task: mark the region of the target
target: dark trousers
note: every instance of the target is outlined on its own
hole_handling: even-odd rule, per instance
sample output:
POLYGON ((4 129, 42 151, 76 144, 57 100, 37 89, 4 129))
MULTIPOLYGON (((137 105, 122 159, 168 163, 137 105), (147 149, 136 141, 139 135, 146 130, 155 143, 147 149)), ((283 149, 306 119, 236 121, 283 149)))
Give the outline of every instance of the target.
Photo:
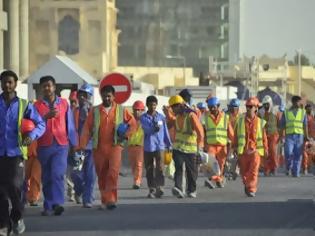
POLYGON ((0 228, 6 227, 10 224, 10 220, 16 222, 21 219, 23 214, 24 206, 22 199, 24 178, 24 161, 20 155, 16 157, 0 157, 0 228), (12 206, 11 213, 9 210, 9 200, 12 206))
POLYGON ((187 185, 187 192, 190 193, 196 191, 196 183, 198 175, 198 171, 196 154, 192 154, 184 153, 180 151, 176 150, 173 150, 173 158, 175 165, 175 174, 174 178, 175 182, 175 187, 183 191, 182 186, 183 166, 184 162, 185 164, 186 169, 187 185))
POLYGON ((163 172, 164 164, 162 156, 160 151, 155 151, 157 152, 144 152, 144 160, 146 172, 147 184, 150 189, 157 188, 164 186, 164 176, 163 172))

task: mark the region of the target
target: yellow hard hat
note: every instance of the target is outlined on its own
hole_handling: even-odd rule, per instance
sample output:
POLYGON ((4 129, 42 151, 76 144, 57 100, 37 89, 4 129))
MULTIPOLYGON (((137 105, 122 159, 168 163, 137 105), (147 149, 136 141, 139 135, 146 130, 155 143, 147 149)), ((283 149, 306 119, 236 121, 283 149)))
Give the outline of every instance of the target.
POLYGON ((169 101, 169 105, 172 106, 178 104, 183 104, 184 102, 183 98, 181 96, 177 95, 170 97, 169 101))

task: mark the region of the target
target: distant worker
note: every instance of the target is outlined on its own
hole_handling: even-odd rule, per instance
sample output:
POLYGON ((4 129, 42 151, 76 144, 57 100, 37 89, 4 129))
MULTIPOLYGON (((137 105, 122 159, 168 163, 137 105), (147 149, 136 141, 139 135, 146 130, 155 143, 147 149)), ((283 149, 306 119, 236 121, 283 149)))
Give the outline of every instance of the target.
MULTIPOLYGON (((305 107, 306 115, 307 119, 308 131, 308 137, 312 139, 315 139, 315 122, 314 115, 312 110, 312 106, 311 104, 307 104, 305 107)), ((307 149, 308 142, 305 142, 304 150, 303 155, 302 168, 303 172, 305 175, 311 172, 311 169, 313 164, 315 160, 315 156, 311 154, 310 154, 306 151, 307 149)))
POLYGON ((239 110, 240 104, 240 100, 236 98, 232 99, 231 98, 230 104, 229 102, 227 114, 229 115, 230 121, 232 125, 233 129, 234 128, 237 120, 239 116, 239 110))

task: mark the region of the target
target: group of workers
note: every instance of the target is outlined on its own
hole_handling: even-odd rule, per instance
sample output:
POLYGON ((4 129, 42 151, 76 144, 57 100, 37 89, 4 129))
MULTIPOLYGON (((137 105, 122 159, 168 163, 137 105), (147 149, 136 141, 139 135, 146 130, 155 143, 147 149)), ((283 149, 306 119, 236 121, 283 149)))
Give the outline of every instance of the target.
POLYGON ((163 106, 163 114, 157 111, 158 99, 154 96, 148 96, 145 103, 137 100, 132 107, 132 112, 115 102, 115 88, 102 80, 99 86, 102 103, 92 107, 93 87, 87 84, 82 85, 76 92, 70 95, 70 105, 67 100, 56 95, 56 80, 51 76, 40 77, 41 98, 32 103, 18 97, 16 91, 18 76, 12 71, 3 71, 0 76, 2 92, 0 96, 0 114, 3 118, 0 122, 0 235, 7 235, 12 231, 16 234, 22 234, 25 230, 23 215, 25 200, 32 206, 37 206, 42 188, 43 198, 43 207, 42 216, 60 215, 64 212, 65 175, 70 192, 74 191, 74 200, 85 208, 92 208, 94 199, 94 186, 97 179, 101 198, 101 209, 113 210, 117 207, 118 193, 118 184, 123 148, 127 147, 133 178, 133 189, 140 189, 142 182, 142 171, 144 165, 148 189, 148 198, 161 198, 164 194, 165 153, 172 153, 173 164, 175 168, 173 194, 176 198, 197 198, 197 180, 201 156, 205 153, 215 158, 219 167, 219 171, 208 176, 205 180, 205 186, 211 189, 225 187, 225 168, 229 155, 234 156, 237 160, 236 164, 243 182, 245 195, 253 198, 257 191, 257 183, 260 169, 267 175, 275 175, 279 164, 278 143, 284 143, 286 174, 299 178, 301 165, 306 174, 314 161, 314 155, 307 151, 315 132, 314 119, 310 106, 303 107, 302 99, 298 96, 292 96, 292 106, 288 109, 281 108, 277 114, 273 113, 272 99, 266 95, 261 104, 256 97, 251 97, 245 102, 246 112, 242 115, 239 110, 240 104, 239 99, 232 99, 226 112, 222 111, 218 97, 209 96, 205 103, 199 103, 196 107, 191 104, 192 94, 188 89, 184 89, 177 95, 170 97, 168 106, 163 106), (185 176, 187 184, 183 184, 185 176))

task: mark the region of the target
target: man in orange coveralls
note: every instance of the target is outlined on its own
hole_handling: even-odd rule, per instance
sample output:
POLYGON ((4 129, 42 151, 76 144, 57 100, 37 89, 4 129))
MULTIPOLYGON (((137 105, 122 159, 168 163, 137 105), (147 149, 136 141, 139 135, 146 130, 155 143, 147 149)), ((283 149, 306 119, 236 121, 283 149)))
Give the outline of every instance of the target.
POLYGON ((80 149, 84 149, 92 136, 93 142, 93 152, 95 167, 98 178, 98 183, 101 196, 101 200, 102 204, 100 209, 114 210, 116 208, 117 198, 118 177, 121 163, 122 147, 124 139, 126 139, 133 130, 135 126, 135 121, 131 113, 126 109, 124 109, 114 101, 115 97, 115 90, 113 86, 107 85, 104 79, 100 84, 100 92, 102 99, 102 104, 95 107, 89 112, 87 119, 84 125, 80 140, 80 149), (121 127, 125 128, 124 132, 119 132, 121 127))
POLYGON ((28 148, 28 159, 26 162, 26 168, 25 175, 27 187, 26 197, 28 202, 29 202, 30 206, 38 206, 38 202, 40 198, 41 186, 41 168, 39 160, 37 158, 37 142, 35 141, 34 140, 28 148))
POLYGON ((144 153, 143 148, 144 134, 140 121, 140 117, 144 111, 145 110, 145 106, 143 102, 138 100, 134 102, 133 107, 133 115, 136 121, 137 122, 135 131, 130 134, 130 137, 128 141, 128 156, 134 178, 133 190, 134 189, 140 189, 140 188, 142 181, 142 175, 143 163, 144 153))
POLYGON ((245 187, 245 194, 249 197, 255 197, 257 189, 258 176, 260 163, 262 157, 268 156, 268 143, 266 133, 264 127, 266 122, 258 117, 256 113, 258 108, 259 102, 256 97, 250 97, 246 102, 246 111, 245 115, 241 115, 237 121, 235 129, 235 145, 239 158, 240 167, 240 171, 245 187))

